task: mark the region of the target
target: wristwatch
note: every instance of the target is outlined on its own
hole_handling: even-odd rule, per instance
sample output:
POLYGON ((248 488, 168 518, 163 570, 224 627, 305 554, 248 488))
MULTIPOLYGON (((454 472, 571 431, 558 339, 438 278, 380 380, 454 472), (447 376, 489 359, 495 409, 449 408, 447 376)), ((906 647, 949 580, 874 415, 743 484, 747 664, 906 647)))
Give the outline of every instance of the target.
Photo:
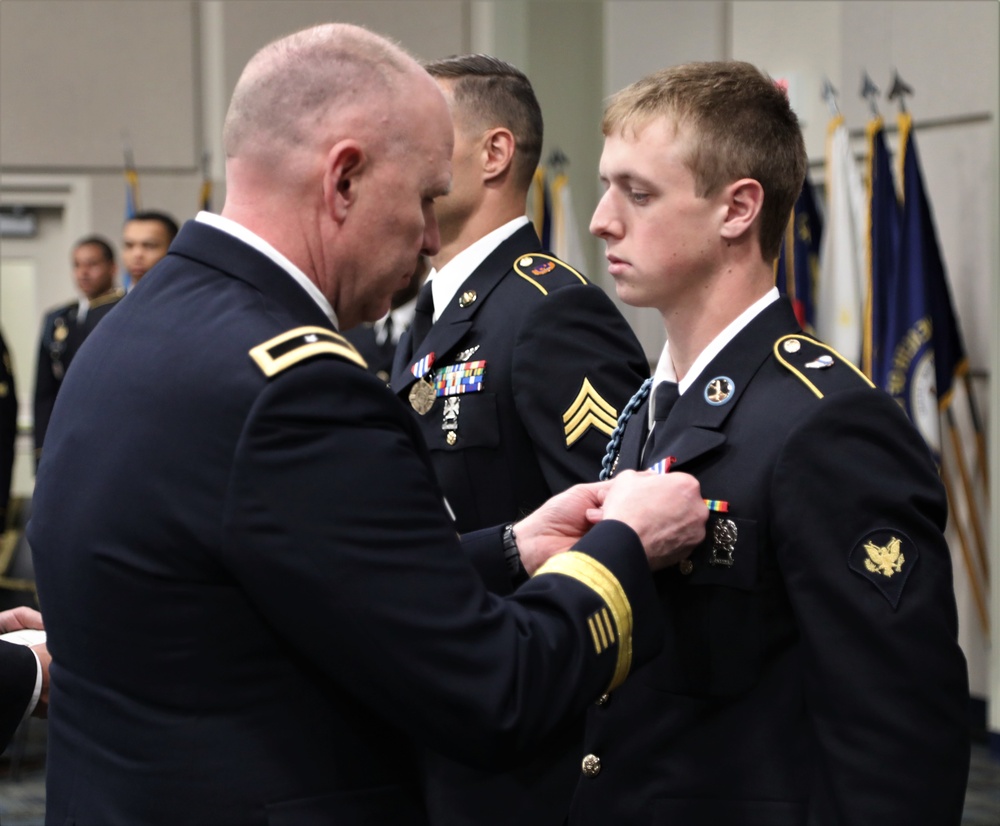
POLYGON ((521 563, 519 551, 517 546, 513 523, 509 523, 504 527, 502 540, 504 557, 506 563, 509 571, 512 575, 517 574, 521 567, 521 563))

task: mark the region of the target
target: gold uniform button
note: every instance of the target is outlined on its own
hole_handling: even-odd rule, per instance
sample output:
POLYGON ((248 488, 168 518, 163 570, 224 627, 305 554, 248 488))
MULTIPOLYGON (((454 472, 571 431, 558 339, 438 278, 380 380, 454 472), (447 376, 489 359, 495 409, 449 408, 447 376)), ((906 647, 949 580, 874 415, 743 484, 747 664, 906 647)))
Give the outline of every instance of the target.
POLYGON ((453 446, 457 441, 457 436, 454 431, 449 431, 446 437, 446 441, 449 446, 453 446))
POLYGON ((601 763, 600 758, 592 754, 587 754, 582 761, 582 771, 585 776, 589 778, 597 777, 601 770, 601 763))
POLYGON ((603 706, 607 704, 610 698, 609 694, 602 694, 596 701, 597 706, 603 706))
POLYGON ((679 564, 679 569, 681 574, 686 576, 690 574, 693 570, 694 566, 690 559, 683 559, 679 564))

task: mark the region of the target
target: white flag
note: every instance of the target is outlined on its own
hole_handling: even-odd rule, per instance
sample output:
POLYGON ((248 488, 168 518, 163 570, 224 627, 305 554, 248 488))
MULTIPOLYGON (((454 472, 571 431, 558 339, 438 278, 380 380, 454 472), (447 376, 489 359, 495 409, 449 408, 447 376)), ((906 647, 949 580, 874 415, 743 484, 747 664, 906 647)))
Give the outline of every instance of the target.
POLYGON ((855 364, 859 363, 861 355, 863 296, 862 287, 865 268, 865 195, 859 171, 851 152, 849 137, 843 116, 837 114, 828 125, 826 164, 826 194, 827 206, 820 258, 819 279, 816 303, 816 330, 819 337, 855 364))
POLYGON ((586 265, 581 238, 573 209, 568 179, 566 172, 561 172, 555 176, 551 186, 552 210, 553 215, 552 226, 552 250, 558 258, 581 272, 586 271, 586 265))

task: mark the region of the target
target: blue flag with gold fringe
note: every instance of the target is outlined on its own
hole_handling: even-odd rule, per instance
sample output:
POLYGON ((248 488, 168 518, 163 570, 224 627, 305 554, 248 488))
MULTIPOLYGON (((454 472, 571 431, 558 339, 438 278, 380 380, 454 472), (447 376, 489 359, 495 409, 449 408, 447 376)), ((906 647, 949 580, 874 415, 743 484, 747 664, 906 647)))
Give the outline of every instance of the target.
POLYGON ((775 267, 776 286, 781 294, 787 295, 792 304, 799 323, 806 331, 813 332, 815 328, 816 312, 815 301, 823 225, 811 182, 806 178, 792 213, 775 267))
POLYGON ((139 189, 139 179, 131 148, 126 145, 124 153, 125 201, 124 217, 126 221, 132 219, 138 212, 140 208, 139 189))
POLYGON ((900 230, 900 207, 894 180, 890 155, 885 140, 883 120, 879 117, 869 121, 866 130, 868 141, 868 179, 867 183, 868 209, 867 257, 868 281, 862 354, 863 369, 876 386, 886 388, 894 351, 901 331, 908 329, 911 315, 900 303, 902 297, 897 288, 897 260, 900 230))
MULTIPOLYGON (((887 388, 900 402, 923 433, 922 418, 933 419, 936 430, 938 411, 946 409, 951 400, 954 380, 967 372, 968 363, 953 306, 932 212, 925 188, 912 128, 912 117, 905 112, 899 115, 899 125, 903 196, 898 259, 898 304, 906 315, 896 327, 896 345, 887 388)), ((924 433, 929 443, 937 451, 936 441, 924 433)))

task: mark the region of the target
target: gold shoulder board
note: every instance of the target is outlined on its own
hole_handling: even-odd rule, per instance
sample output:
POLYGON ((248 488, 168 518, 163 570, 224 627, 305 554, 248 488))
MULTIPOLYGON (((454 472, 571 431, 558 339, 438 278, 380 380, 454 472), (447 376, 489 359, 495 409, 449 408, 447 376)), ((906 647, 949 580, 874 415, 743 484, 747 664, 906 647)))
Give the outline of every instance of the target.
POLYGON ((89 302, 89 309, 93 309, 104 305, 105 304, 120 300, 125 295, 125 291, 121 287, 117 287, 112 290, 90 301, 89 302))
POLYGON ((368 365, 364 359, 346 339, 330 330, 318 327, 306 326, 293 329, 252 348, 249 354, 267 377, 271 377, 302 361, 321 354, 334 355, 366 369, 368 365))

